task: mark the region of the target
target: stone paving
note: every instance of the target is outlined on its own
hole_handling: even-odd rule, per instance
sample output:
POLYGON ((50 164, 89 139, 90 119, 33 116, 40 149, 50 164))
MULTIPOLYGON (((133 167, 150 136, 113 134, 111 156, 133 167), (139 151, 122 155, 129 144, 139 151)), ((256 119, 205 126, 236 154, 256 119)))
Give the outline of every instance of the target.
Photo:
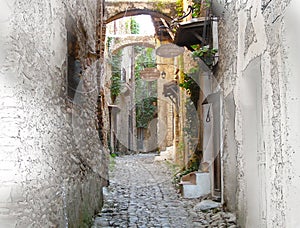
POLYGON ((177 193, 172 181, 172 170, 171 165, 165 162, 154 161, 155 154, 140 154, 136 155, 130 155, 121 157, 117 157, 110 173, 110 186, 104 190, 104 205, 101 213, 96 216, 92 228, 119 227, 138 227, 142 228, 151 227, 161 227, 165 228, 172 227, 228 227, 232 228, 237 227, 234 214, 223 212, 221 208, 206 211, 202 211, 196 208, 201 199, 184 199, 177 193))

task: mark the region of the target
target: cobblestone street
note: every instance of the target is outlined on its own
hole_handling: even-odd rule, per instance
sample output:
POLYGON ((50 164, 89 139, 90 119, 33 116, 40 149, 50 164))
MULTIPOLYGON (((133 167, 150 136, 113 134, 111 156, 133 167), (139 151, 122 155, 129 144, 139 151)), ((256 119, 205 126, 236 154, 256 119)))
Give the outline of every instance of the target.
POLYGON ((184 199, 177 193, 172 181, 172 170, 171 165, 164 162, 154 161, 155 154, 140 154, 138 155, 132 155, 121 157, 117 157, 111 168, 110 177, 110 186, 105 190, 104 205, 101 213, 95 218, 93 228, 108 227, 190 227, 236 227, 235 222, 235 217, 233 214, 224 212, 220 209, 215 209, 204 212, 198 209, 196 205, 200 202, 200 199, 184 199))

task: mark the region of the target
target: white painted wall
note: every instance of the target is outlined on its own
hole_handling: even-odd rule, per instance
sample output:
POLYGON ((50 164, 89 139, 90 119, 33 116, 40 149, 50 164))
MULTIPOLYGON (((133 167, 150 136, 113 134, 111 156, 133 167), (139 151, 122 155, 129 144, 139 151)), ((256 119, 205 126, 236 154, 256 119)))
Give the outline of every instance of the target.
POLYGON ((219 69, 216 75, 220 82, 225 95, 225 120, 223 129, 225 142, 224 147, 224 175, 225 194, 229 194, 228 202, 233 210, 232 200, 233 192, 225 186, 237 182, 236 200, 239 222, 242 227, 297 227, 300 222, 300 218, 297 214, 300 209, 300 170, 299 166, 300 156, 298 152, 300 148, 299 131, 300 98, 299 85, 300 33, 297 27, 300 21, 299 10, 300 5, 299 1, 271 1, 258 0, 222 1, 214 1, 215 11, 220 17, 219 44, 219 69), (234 140, 229 141, 233 134, 228 131, 233 118, 228 115, 226 108, 230 102, 228 96, 232 91, 235 110, 234 117, 234 140), (236 161, 226 158, 231 156, 230 148, 237 147, 236 161), (228 177, 235 166, 237 171, 236 179, 228 177))
POLYGON ((286 36, 283 45, 283 47, 287 55, 286 64, 287 69, 286 84, 287 89, 286 98, 286 112, 287 144, 286 147, 289 152, 289 162, 291 162, 291 166, 287 178, 287 193, 286 227, 298 227, 300 223, 299 210, 300 212, 300 198, 299 194, 300 190, 300 167, 299 163, 300 159, 300 97, 300 91, 299 87, 300 83, 300 30, 298 29, 300 22, 300 16, 299 12, 300 6, 300 2, 296 0, 293 0, 287 9, 283 22, 285 26, 284 35, 286 36))

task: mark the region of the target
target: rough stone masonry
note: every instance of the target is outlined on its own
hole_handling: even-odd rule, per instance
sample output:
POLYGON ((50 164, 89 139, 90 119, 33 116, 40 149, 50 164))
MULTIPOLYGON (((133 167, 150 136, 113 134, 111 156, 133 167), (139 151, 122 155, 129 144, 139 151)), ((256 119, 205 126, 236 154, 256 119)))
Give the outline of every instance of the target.
POLYGON ((102 1, 52 0, 35 0, 31 1, 0 1, 0 54, 0 149, 0 227, 76 227, 89 222, 94 212, 100 209, 102 202, 102 195, 101 188, 106 182, 106 154, 105 149, 101 147, 96 129, 96 112, 99 83, 101 76, 99 59, 93 57, 90 53, 96 53, 97 25, 97 19, 102 6, 102 1))

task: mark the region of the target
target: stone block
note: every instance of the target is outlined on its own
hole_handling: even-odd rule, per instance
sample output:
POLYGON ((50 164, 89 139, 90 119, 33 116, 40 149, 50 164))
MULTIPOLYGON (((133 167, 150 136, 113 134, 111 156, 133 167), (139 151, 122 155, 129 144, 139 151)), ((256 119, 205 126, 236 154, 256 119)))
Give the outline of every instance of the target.
MULTIPOLYGON (((217 202, 210 200, 204 200, 202 201, 195 206, 194 209, 196 211, 206 211, 212 209, 221 207, 221 204, 217 202)), ((209 217, 208 220, 213 219, 209 217)))
POLYGON ((194 172, 190 174, 189 175, 190 180, 188 177, 182 179, 184 179, 185 180, 180 183, 182 186, 182 194, 184 198, 198 198, 202 196, 206 195, 210 193, 210 177, 209 173, 194 172))

